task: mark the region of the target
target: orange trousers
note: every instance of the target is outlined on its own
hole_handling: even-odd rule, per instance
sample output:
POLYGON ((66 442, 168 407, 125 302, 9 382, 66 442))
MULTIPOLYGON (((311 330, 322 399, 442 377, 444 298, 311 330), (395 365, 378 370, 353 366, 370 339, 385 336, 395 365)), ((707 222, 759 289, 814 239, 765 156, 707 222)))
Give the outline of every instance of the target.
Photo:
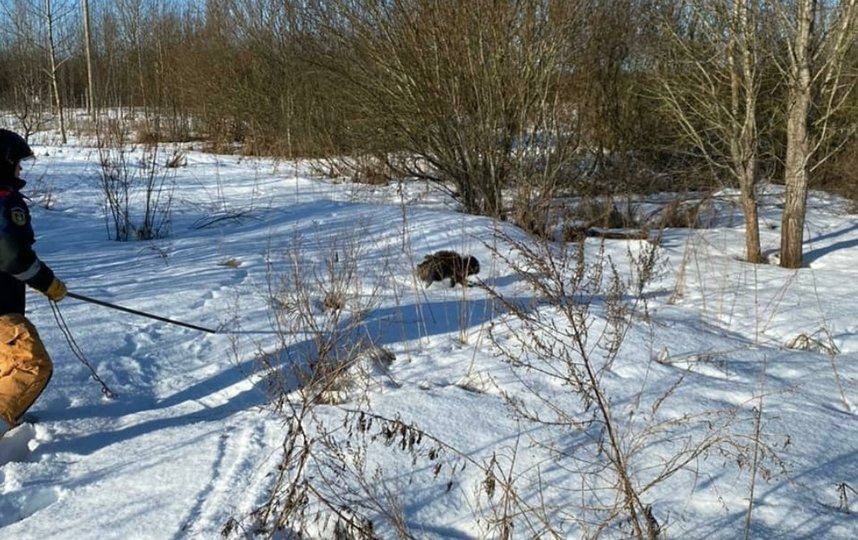
POLYGON ((49 382, 53 371, 53 364, 34 326, 21 314, 0 315, 0 417, 13 426, 37 399, 49 382))

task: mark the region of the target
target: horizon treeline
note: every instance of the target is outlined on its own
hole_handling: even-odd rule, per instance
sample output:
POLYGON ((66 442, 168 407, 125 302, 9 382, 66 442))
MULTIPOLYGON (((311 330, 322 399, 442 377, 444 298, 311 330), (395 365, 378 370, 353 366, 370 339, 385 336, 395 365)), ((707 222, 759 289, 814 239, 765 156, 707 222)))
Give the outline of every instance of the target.
POLYGON ((173 141, 204 139, 216 144, 239 144, 245 153, 291 157, 372 156, 377 174, 396 173, 451 182, 469 210, 501 216, 500 187, 523 186, 516 194, 531 210, 543 203, 539 194, 565 189, 618 192, 737 184, 735 143, 751 144, 754 180, 782 182, 796 74, 792 74, 803 6, 814 11, 808 46, 812 88, 807 123, 813 159, 808 164, 813 185, 854 186, 858 146, 854 140, 858 99, 853 89, 858 62, 851 2, 704 0, 208 0, 201 2, 158 0, 1 0, 0 7, 0 101, 32 132, 48 121, 78 126, 82 119, 61 112, 84 109, 93 120, 98 111, 128 109, 144 114, 146 136, 173 141), (829 37, 842 26, 844 38, 839 44, 829 37), (820 66, 834 58, 839 69, 826 71, 820 66))

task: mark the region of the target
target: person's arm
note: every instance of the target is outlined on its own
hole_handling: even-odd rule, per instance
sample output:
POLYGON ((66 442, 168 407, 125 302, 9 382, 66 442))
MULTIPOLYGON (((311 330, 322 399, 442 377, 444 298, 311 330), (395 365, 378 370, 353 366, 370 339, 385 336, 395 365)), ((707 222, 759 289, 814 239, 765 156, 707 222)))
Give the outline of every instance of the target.
POLYGON ((29 212, 23 200, 16 198, 2 205, 2 213, 0 213, 0 270, 9 274, 33 288, 47 295, 54 300, 58 300, 65 296, 65 286, 55 276, 50 267, 39 259, 32 247, 34 240, 34 235, 30 222, 29 212))

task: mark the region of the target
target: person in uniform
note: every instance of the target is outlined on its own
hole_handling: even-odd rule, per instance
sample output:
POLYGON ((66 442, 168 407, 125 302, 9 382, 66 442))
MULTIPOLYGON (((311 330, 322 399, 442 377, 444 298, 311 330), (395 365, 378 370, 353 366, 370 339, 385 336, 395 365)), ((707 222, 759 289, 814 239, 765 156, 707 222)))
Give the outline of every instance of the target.
POLYGON ((21 190, 26 184, 20 177, 22 161, 33 158, 34 154, 26 141, 19 134, 0 128, 0 437, 15 426, 47 386, 53 371, 53 364, 34 326, 25 316, 26 302, 26 285, 41 292, 54 302, 62 300, 67 292, 65 284, 56 277, 50 267, 38 258, 33 248, 35 238, 29 210, 21 190))

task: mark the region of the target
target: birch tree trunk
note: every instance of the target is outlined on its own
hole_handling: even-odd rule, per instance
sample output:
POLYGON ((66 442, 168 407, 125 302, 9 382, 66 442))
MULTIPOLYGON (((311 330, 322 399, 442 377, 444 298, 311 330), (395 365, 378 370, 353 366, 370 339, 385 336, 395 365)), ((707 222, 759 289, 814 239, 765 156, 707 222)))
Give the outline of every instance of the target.
POLYGON ((97 117, 95 103, 95 90, 93 74, 91 47, 90 17, 89 6, 89 0, 83 0, 82 5, 83 13, 84 39, 87 73, 87 83, 88 87, 87 100, 87 109, 90 116, 94 123, 97 123, 97 117))
POLYGON ((856 0, 833 2, 820 6, 818 0, 799 0, 796 5, 795 33, 790 44, 788 71, 787 139, 784 166, 785 197, 781 240, 780 265, 786 268, 800 268, 803 264, 803 238, 810 173, 815 166, 829 158, 831 154, 822 156, 815 155, 835 134, 830 118, 843 107, 843 96, 848 95, 855 87, 856 76, 845 72, 846 53, 856 41, 856 0), (821 10, 826 10, 826 20, 819 19, 821 10), (818 36, 819 44, 813 44, 818 36))
POLYGON ((798 5, 797 30, 793 44, 790 59, 790 73, 787 114, 787 138, 784 171, 785 195, 780 252, 780 265, 786 268, 798 268, 802 267, 803 251, 802 246, 808 184, 808 170, 807 166, 810 148, 808 121, 812 99, 810 55, 811 40, 815 18, 816 0, 799 0, 798 5))
POLYGON ((56 55, 56 48, 54 39, 53 16, 51 0, 45 0, 45 12, 47 27, 47 31, 48 49, 50 65, 50 78, 60 126, 60 130, 63 144, 67 143, 67 139, 63 106, 61 94, 59 89, 58 74, 58 65, 56 55))

